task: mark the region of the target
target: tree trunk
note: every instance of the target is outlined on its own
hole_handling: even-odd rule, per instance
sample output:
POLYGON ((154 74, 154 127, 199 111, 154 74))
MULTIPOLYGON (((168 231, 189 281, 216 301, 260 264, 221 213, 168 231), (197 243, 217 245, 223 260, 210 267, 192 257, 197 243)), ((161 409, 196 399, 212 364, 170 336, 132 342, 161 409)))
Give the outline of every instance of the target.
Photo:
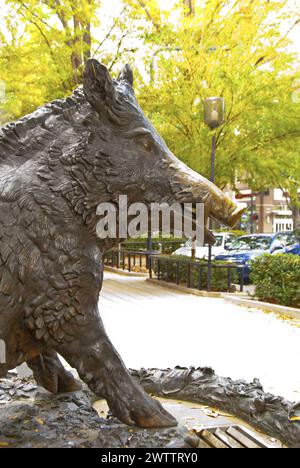
POLYGON ((74 31, 73 46, 72 54, 71 55, 71 59, 73 71, 74 81, 76 85, 80 83, 81 72, 81 68, 83 64, 80 41, 80 20, 76 14, 75 14, 73 18, 74 31))
POLYGON ((91 56, 91 46, 92 42, 91 33, 91 26, 90 22, 85 22, 87 23, 82 23, 82 28, 84 32, 83 35, 83 52, 84 64, 91 56))
POLYGON ((195 14, 194 0, 184 0, 184 3, 189 10, 188 11, 188 15, 191 16, 195 14))

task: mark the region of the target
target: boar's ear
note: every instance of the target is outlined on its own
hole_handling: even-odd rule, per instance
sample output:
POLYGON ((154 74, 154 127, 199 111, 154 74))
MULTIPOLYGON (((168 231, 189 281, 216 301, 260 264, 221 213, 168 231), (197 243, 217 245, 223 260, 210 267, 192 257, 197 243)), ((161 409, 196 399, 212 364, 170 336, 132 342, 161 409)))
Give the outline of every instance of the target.
POLYGON ((134 81, 133 72, 131 66, 128 64, 126 64, 123 68, 119 75, 118 80, 119 81, 123 81, 123 80, 127 81, 130 85, 132 88, 133 86, 134 81))
POLYGON ((94 59, 89 59, 86 64, 83 79, 83 90, 86 98, 90 104, 98 110, 102 109, 104 104, 114 99, 114 87, 112 79, 106 67, 94 59))

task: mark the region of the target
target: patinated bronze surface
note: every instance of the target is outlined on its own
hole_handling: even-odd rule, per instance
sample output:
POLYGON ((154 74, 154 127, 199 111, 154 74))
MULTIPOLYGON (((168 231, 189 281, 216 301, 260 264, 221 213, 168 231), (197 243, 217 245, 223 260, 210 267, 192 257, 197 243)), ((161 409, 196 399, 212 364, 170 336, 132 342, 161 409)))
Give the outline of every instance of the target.
POLYGON ((206 217, 211 216, 230 226, 235 225, 244 209, 231 201, 215 186, 185 166, 172 154, 139 107, 133 91, 133 75, 129 66, 125 66, 117 80, 112 80, 106 68, 94 59, 87 63, 82 89, 77 89, 71 97, 46 105, 30 115, 0 130, 0 339, 6 340, 6 364, 0 364, 0 376, 5 376, 8 370, 26 361, 33 371, 36 381, 52 393, 74 391, 79 385, 60 363, 57 352, 77 370, 82 380, 98 395, 106 399, 113 413, 124 423, 146 427, 165 427, 175 425, 176 421, 133 380, 106 334, 98 312, 98 300, 103 278, 102 254, 118 241, 100 241, 96 235, 96 207, 101 202, 117 202, 119 195, 127 195, 129 202, 205 202, 206 217))
POLYGON ((300 448, 300 403, 292 403, 281 397, 275 396, 269 393, 265 393, 258 379, 249 384, 243 380, 234 381, 230 378, 218 377, 211 368, 184 368, 178 367, 174 369, 161 370, 157 369, 143 369, 139 371, 132 371, 132 374, 145 390, 153 395, 204 404, 238 417, 264 433, 280 440, 289 448, 300 448))
MULTIPOLYGON (((201 429, 224 424, 222 412, 237 416, 270 437, 269 441, 271 446, 280 447, 278 440, 288 447, 297 449, 300 445, 300 426, 299 417, 300 405, 293 404, 281 398, 264 392, 258 380, 249 384, 244 381, 235 381, 217 376, 210 368, 190 368, 179 368, 165 370, 151 369, 130 372, 150 394, 171 399, 172 408, 176 405, 184 408, 183 399, 189 402, 188 408, 194 407, 194 402, 222 411, 220 416, 210 421, 195 418, 193 424, 190 417, 186 419, 187 426, 194 429, 189 429, 182 425, 176 428, 151 429, 131 428, 121 423, 115 418, 101 411, 99 416, 93 408, 93 404, 97 398, 83 383, 82 390, 73 393, 52 395, 37 386, 30 377, 22 380, 9 373, 7 379, 0 380, 0 447, 25 448, 130 448, 204 448, 201 439, 201 429)), ((225 423, 235 426, 242 426, 241 422, 227 417, 225 423)), ((268 441, 266 436, 263 441, 268 441)))

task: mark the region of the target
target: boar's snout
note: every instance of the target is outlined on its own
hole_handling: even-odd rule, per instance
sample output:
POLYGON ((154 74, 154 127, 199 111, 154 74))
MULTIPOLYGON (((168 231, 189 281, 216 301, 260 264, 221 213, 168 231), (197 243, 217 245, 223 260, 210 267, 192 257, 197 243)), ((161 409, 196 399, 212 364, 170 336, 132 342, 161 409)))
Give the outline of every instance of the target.
POLYGON ((244 203, 235 202, 224 194, 218 187, 207 179, 191 169, 183 163, 177 159, 173 154, 169 156, 171 162, 170 166, 172 174, 171 176, 176 182, 177 188, 180 187, 177 196, 180 202, 191 203, 203 203, 205 207, 205 219, 211 217, 231 228, 235 227, 239 221, 242 215, 247 209, 247 205, 244 203))

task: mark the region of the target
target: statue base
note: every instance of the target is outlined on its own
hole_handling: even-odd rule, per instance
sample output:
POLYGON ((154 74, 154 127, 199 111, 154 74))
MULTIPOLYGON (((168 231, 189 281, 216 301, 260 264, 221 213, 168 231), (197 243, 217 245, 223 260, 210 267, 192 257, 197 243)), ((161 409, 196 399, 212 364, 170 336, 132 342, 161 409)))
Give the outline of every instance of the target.
MULTIPOLYGON (((226 432, 225 427, 229 424, 235 426, 241 422, 221 414, 226 413, 236 417, 270 437, 261 438, 262 445, 281 447, 272 438, 278 439, 287 447, 300 447, 300 426, 298 410, 299 405, 290 403, 282 398, 265 393, 258 381, 248 384, 243 381, 233 381, 228 378, 217 377, 211 369, 203 368, 178 368, 171 370, 144 369, 130 372, 151 395, 170 400, 166 408, 170 411, 175 404, 180 407, 182 418, 175 411, 180 423, 178 428, 150 430, 126 426, 108 414, 103 403, 96 402, 97 398, 84 386, 82 390, 72 394, 53 395, 40 388, 28 376, 22 379, 11 373, 7 379, 0 380, 0 447, 25 448, 29 447, 36 448, 56 447, 62 448, 202 448, 208 443, 200 437, 204 428, 211 429, 213 435, 215 430, 226 432), (193 418, 190 410, 196 410, 195 403, 219 410, 215 413, 210 409, 205 409, 210 415, 205 421, 197 416, 193 418), (185 424, 190 419, 194 419, 193 424, 185 424), (183 405, 182 400, 192 404, 183 405), (264 444, 264 440, 271 442, 264 444)), ((211 436, 206 433, 210 445, 211 436)))
POLYGON ((245 422, 254 428, 280 441, 289 448, 300 448, 300 403, 291 403, 284 399, 265 392, 257 378, 250 384, 242 380, 237 381, 217 376, 211 368, 182 368, 178 367, 174 369, 160 370, 155 369, 132 371, 133 375, 149 394, 166 398, 175 398, 180 400, 204 404, 230 414, 245 422))

